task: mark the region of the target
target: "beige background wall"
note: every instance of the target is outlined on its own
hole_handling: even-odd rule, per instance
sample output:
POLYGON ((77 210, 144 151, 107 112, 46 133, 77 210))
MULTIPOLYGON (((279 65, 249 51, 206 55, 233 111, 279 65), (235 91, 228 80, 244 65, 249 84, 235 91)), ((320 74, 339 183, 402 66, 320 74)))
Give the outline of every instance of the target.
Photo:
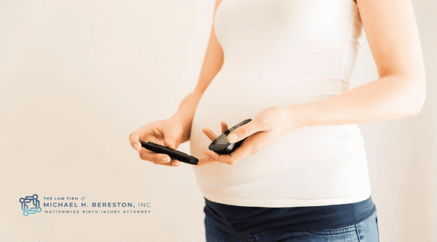
MULTIPOLYGON (((184 164, 179 167, 160 166, 141 160, 128 143, 128 134, 145 123, 170 117, 176 110, 180 102, 196 85, 212 22, 213 0, 167 0, 155 1, 147 0, 70 1, 48 0, 0 0, 0 242, 37 241, 204 241, 203 200, 190 165, 184 164), (151 213, 104 214, 100 213, 75 214, 41 213, 23 216, 19 199, 37 193, 41 203, 50 202, 43 197, 79 197, 76 203, 111 202, 151 203, 151 208, 132 209, 118 208, 89 208, 85 210, 147 210, 151 213)), ((414 0, 413 4, 420 32, 428 79, 428 94, 424 110, 416 116, 379 123, 360 125, 365 139, 372 185, 372 196, 378 208, 381 241, 432 241, 437 235, 434 187, 437 183, 434 174, 437 170, 436 159, 435 98, 431 94, 437 91, 435 81, 437 23, 435 15, 437 7, 432 0, 414 0)), ((368 46, 363 51, 353 76, 353 82, 358 86, 377 78, 375 66, 368 46)), ((43 210, 84 210, 80 208, 43 208, 43 210)), ((180 145, 179 150, 189 152, 188 143, 180 145)))

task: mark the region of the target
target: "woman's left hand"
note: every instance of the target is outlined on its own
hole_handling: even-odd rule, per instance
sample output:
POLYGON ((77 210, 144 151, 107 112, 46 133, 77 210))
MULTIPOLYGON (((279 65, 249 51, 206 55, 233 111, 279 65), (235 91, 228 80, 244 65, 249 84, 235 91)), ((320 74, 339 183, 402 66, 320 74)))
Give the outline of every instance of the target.
MULTIPOLYGON (((207 157, 200 159, 197 166, 201 166, 216 162, 220 162, 232 165, 246 156, 250 154, 254 154, 256 153, 279 138, 287 132, 300 127, 301 125, 296 114, 292 112, 290 107, 272 106, 261 112, 253 119, 248 123, 236 129, 228 135, 228 142, 235 143, 247 137, 247 139, 236 150, 229 154, 224 154, 220 155, 209 149, 205 150, 205 154, 207 157), (234 141, 232 138, 234 133, 238 136, 234 141)), ((206 127, 202 130, 212 142, 218 137, 211 129, 210 129, 206 127)), ((226 131, 229 128, 223 120, 221 123, 222 133, 226 131)))

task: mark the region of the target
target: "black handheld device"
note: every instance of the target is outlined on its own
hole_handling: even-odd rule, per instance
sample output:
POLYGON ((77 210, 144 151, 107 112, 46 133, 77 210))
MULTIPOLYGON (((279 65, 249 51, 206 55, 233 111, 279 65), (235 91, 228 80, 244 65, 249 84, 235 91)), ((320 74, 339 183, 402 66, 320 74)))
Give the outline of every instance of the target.
POLYGON ((197 165, 198 163, 198 159, 185 153, 157 144, 150 142, 140 141, 140 142, 142 146, 143 147, 156 153, 161 153, 169 155, 172 159, 176 159, 182 162, 184 162, 190 164, 197 165))
POLYGON ((231 153, 236 149, 241 146, 241 145, 246 138, 237 142, 238 143, 230 143, 227 141, 227 137, 231 132, 235 130, 239 127, 244 125, 250 122, 252 120, 250 119, 246 119, 227 130, 219 136, 210 144, 208 148, 213 151, 219 154, 227 154, 231 153))

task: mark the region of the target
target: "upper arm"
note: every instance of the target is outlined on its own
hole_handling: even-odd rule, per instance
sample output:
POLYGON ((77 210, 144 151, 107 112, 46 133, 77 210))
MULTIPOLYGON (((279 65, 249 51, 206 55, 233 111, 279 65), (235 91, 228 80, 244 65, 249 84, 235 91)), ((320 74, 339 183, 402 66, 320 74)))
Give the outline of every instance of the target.
POLYGON ((216 75, 220 70, 222 66, 224 61, 223 50, 218 41, 215 33, 214 24, 215 15, 216 11, 222 0, 216 0, 213 14, 213 18, 210 34, 209 40, 203 62, 198 82, 195 88, 195 91, 200 93, 204 93, 204 92, 212 81, 216 75))
POLYGON ((377 66, 378 72, 380 78, 390 75, 401 75, 417 81, 418 86, 425 88, 425 71, 419 35, 411 0, 357 0, 358 7, 362 22, 373 57, 377 66))

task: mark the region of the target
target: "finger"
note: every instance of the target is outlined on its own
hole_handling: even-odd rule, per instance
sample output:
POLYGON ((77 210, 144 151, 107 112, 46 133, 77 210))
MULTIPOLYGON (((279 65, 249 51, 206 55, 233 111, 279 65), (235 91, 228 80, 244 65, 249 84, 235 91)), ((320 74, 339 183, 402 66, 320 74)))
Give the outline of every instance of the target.
POLYGON ((229 129, 227 123, 225 121, 221 121, 222 133, 223 133, 227 130, 229 129))
POLYGON ((224 154, 220 155, 210 150, 205 150, 205 155, 216 161, 224 163, 231 165, 235 164, 237 162, 242 159, 246 156, 252 154, 252 149, 253 151, 252 145, 254 142, 254 138, 255 137, 251 136, 244 141, 241 146, 236 149, 236 150, 229 154, 224 154))
POLYGON ((151 137, 155 138, 155 136, 151 135, 149 131, 150 131, 150 124, 145 124, 138 129, 133 132, 129 135, 129 140, 131 145, 135 150, 140 151, 142 147, 140 141, 140 140, 144 141, 155 142, 151 140, 150 141, 151 137))
POLYGON ((199 159, 199 161, 197 165, 195 166, 201 167, 199 166, 209 165, 207 164, 218 162, 216 161, 210 157, 208 156, 204 157, 206 158, 199 159))
POLYGON ((179 167, 180 165, 180 161, 175 159, 172 159, 170 163, 155 163, 161 165, 176 167, 179 167))
POLYGON ((251 135, 260 131, 263 131, 263 125, 259 120, 255 119, 231 132, 227 137, 229 143, 235 143, 251 135))
POLYGON ((166 145, 163 145, 168 147, 172 149, 176 149, 176 143, 174 138, 168 138, 166 137, 164 141, 164 144, 166 145))
POLYGON ((157 162, 154 162, 155 164, 160 165, 170 166, 175 167, 179 167, 180 165, 180 161, 175 159, 172 159, 170 156, 171 161, 169 162, 168 163, 165 159, 165 161, 160 161, 159 158, 157 162))
POLYGON ((158 144, 162 146, 166 146, 164 145, 164 141, 161 139, 159 139, 153 136, 147 138, 151 141, 148 142, 154 142, 152 143, 158 144))
POLYGON ((156 153, 152 151, 145 149, 144 149, 139 152, 140 159, 150 161, 156 164, 159 163, 170 163, 170 159, 172 159, 166 154, 156 153))
MULTIPOLYGON (((151 151, 147 149, 143 148, 140 153, 144 152, 145 154, 140 155, 141 159, 149 161, 156 164, 170 166, 174 166, 179 167, 180 165, 180 161, 175 159, 173 159, 166 154, 158 153, 151 151), (169 162, 166 160, 164 160, 161 158, 169 158, 172 160, 169 162)), ((153 136, 146 137, 146 141, 151 142, 162 145, 164 146, 164 142, 161 140, 153 136)))
MULTIPOLYGON (((158 162, 154 164, 157 164, 169 166, 175 166, 179 167, 180 165, 180 161, 176 159, 171 158, 171 157, 166 154, 162 154, 166 156, 167 156, 172 160, 169 162, 165 161, 163 162, 158 162)), ((157 139, 155 139, 157 143, 163 146, 165 146, 167 145, 164 145, 164 141, 157 139)), ((159 161, 159 159, 157 160, 159 161)))
MULTIPOLYGON (((214 141, 218 136, 210 129, 206 127, 201 130, 206 134, 211 141, 214 141)), ((221 121, 221 130, 223 134, 226 130, 228 130, 228 126, 225 121, 221 121)))
POLYGON ((252 152, 252 146, 251 144, 253 140, 251 137, 248 137, 242 144, 242 145, 232 152, 229 156, 223 157, 225 162, 228 164, 232 165, 244 158, 246 156, 250 155, 252 152))
POLYGON ((172 159, 170 163, 167 165, 171 166, 175 166, 179 167, 181 162, 179 160, 173 159, 172 159))
POLYGON ((168 147, 172 149, 176 149, 178 147, 176 146, 177 140, 177 135, 178 131, 177 131, 175 126, 173 125, 166 125, 163 129, 163 136, 164 146, 168 147))
POLYGON ((129 136, 129 140, 131 145, 136 151, 140 151, 141 147, 141 143, 139 141, 139 135, 137 131, 132 132, 129 136))
POLYGON ((175 159, 172 159, 169 155, 160 153, 156 153, 152 151, 144 149, 140 153, 140 157, 141 159, 149 161, 156 164, 166 165, 175 166, 179 166, 181 162, 175 159))
MULTIPOLYGON (((141 141, 149 142, 162 145, 163 142, 156 138, 157 137, 152 136, 148 136, 146 137, 141 141)), ((144 150, 149 151, 151 151, 147 149, 141 146, 140 147, 139 153, 140 152, 144 150)))
POLYGON ((205 153, 206 156, 215 161, 218 162, 229 164, 233 164, 237 161, 235 160, 233 160, 231 155, 233 154, 218 154, 210 150, 206 150, 205 153))
POLYGON ((213 141, 217 138, 217 135, 210 129, 206 127, 202 129, 202 130, 212 142, 213 141))

